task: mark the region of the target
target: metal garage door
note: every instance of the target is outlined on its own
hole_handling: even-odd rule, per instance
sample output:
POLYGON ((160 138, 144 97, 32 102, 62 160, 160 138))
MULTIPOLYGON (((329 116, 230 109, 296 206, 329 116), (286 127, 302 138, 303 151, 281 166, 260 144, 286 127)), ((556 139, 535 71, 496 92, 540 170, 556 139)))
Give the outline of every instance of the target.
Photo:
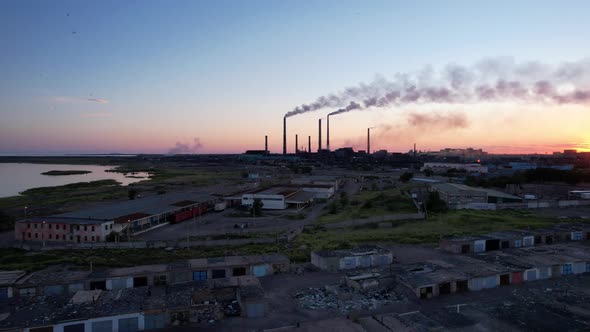
POLYGON ((83 332, 85 331, 84 327, 85 327, 84 323, 79 323, 81 324, 77 324, 64 326, 63 331, 66 332, 83 332))
POLYGON ((360 259, 360 263, 361 267, 370 267, 371 265, 371 257, 369 256, 361 256, 360 259))
POLYGON ((163 312, 162 314, 149 315, 145 315, 144 318, 144 325, 145 323, 144 329, 149 330, 147 329, 151 329, 164 328, 166 325, 166 316, 163 312))
POLYGON ((530 270, 526 271, 526 280, 528 281, 532 281, 537 280, 537 271, 535 270, 530 270))
POLYGON ((44 289, 44 295, 48 296, 55 295, 62 295, 64 292, 64 287, 61 285, 53 285, 49 286, 46 286, 44 289))
POLYGON ((486 244, 486 240, 478 240, 474 242, 474 252, 485 252, 486 244))
POLYGON ((0 300, 8 299, 8 288, 0 288, 0 300))
POLYGON ((113 330, 113 321, 111 320, 104 320, 106 321, 93 322, 92 325, 92 332, 112 332, 113 330))
POLYGON ((258 266, 253 266, 253 273, 256 277, 260 277, 268 275, 267 274, 267 269, 266 265, 256 265, 258 266))
POLYGON ((112 290, 116 290, 125 289, 127 285, 127 283, 126 279, 112 279, 112 290))
POLYGON ((138 331, 138 318, 136 317, 131 317, 133 318, 129 318, 119 319, 119 327, 118 331, 121 332, 134 332, 138 331))
POLYGON ((257 303, 253 304, 248 304, 247 307, 247 316, 248 318, 252 318, 263 317, 264 315, 264 304, 262 303, 257 303))

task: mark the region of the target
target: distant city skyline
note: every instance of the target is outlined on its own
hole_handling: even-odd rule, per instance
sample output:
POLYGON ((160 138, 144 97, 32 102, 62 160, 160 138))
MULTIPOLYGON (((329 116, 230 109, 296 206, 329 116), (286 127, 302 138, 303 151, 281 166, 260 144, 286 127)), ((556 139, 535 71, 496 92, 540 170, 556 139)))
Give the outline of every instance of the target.
MULTIPOLYGON (((454 1, 442 4, 427 2, 370 1, 365 3, 350 1, 140 1, 0 1, 0 36, 4 45, 0 60, 0 154, 153 153, 234 153, 264 148, 264 136, 268 134, 270 151, 282 152, 282 117, 300 105, 313 103, 320 96, 342 93, 345 89, 398 80, 400 72, 412 75, 413 83, 430 82, 453 68, 478 68, 487 63, 505 63, 520 75, 524 69, 532 83, 549 79, 543 69, 569 67, 555 84, 560 96, 590 91, 590 57, 582 32, 590 30, 590 23, 586 18, 590 5, 587 1, 532 1, 481 3, 454 1)), ((415 142, 420 150, 474 147, 493 153, 550 153, 567 149, 590 151, 590 97, 580 93, 579 102, 551 102, 518 98, 445 102, 395 103, 379 109, 369 108, 331 118, 330 143, 332 149, 351 146, 360 151, 366 148, 366 128, 372 127, 371 150, 409 151, 415 142)), ((308 136, 312 136, 312 150, 317 149, 317 120, 341 107, 328 107, 288 118, 288 148, 293 153, 295 133, 305 149, 308 136)), ((496 68, 498 77, 512 77, 501 69, 496 68)))

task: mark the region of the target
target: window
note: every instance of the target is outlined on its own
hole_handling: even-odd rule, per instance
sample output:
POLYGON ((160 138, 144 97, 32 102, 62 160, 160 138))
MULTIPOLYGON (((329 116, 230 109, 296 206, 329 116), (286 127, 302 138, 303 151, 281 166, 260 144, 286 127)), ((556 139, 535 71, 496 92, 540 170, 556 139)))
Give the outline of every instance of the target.
POLYGON ((84 236, 84 241, 87 241, 87 236, 84 236))
POLYGON ((29 228, 31 228, 30 225, 31 227, 30 223, 27 223, 27 228, 31 229, 29 228))
POLYGON ((114 228, 113 227, 113 224, 110 224, 110 229, 114 228))
POLYGON ((28 238, 31 238, 31 233, 29 231, 28 236, 28 238))
POLYGON ((35 222, 34 227, 36 230, 38 225, 36 223, 35 222))
POLYGON ((66 236, 64 233, 62 236, 62 240, 66 241, 64 240, 66 240, 66 236))
POLYGON ((194 271, 193 274, 193 280, 198 281, 200 281, 207 280, 207 272, 205 271, 194 271))
POLYGON ((48 228, 51 229, 52 229, 52 225, 50 224, 48 224, 48 228))
POLYGON ((71 234, 70 236, 70 240, 73 240, 73 236, 71 234))
POLYGON ((91 231, 95 231, 95 226, 91 226, 91 231))
POLYGON ((91 236, 91 241, 95 241, 95 237, 93 236, 91 236))
POLYGON ((590 263, 586 263, 585 273, 586 271, 586 273, 590 273, 590 263))
POLYGON ((577 241, 581 241, 582 239, 582 232, 578 231, 574 232, 572 232, 572 240, 577 241))
POLYGON ((76 225, 76 230, 80 231, 78 230, 80 230, 80 225, 76 225))
POLYGON ((87 225, 84 225, 84 231, 87 231, 87 225))
POLYGON ((35 238, 38 238, 38 233, 35 233, 35 238))
POLYGON ((568 275, 573 273, 573 264, 569 263, 562 265, 562 274, 564 275, 568 275))
POLYGON ((106 230, 108 230, 108 225, 105 225, 104 228, 106 230))
POLYGON ((49 238, 51 241, 52 237, 52 234, 49 234, 49 238))

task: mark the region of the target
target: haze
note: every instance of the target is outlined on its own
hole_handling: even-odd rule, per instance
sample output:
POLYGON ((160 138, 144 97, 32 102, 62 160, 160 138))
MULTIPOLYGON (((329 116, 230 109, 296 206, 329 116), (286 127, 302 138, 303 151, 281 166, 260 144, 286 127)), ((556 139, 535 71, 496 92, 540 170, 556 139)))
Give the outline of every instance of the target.
MULTIPOLYGON (((521 66, 537 63, 556 68, 570 64, 580 65, 571 75, 578 86, 572 87, 569 81, 557 88, 564 91, 588 88, 588 46, 584 38, 590 30, 590 4, 585 1, 546 2, 532 1, 482 3, 469 1, 430 2, 284 1, 95 1, 18 1, 0 2, 0 74, 0 154, 71 153, 233 153, 262 148, 267 134, 271 152, 281 152, 283 115, 300 105, 310 103, 319 97, 383 79, 391 80, 399 73, 408 73, 420 79, 445 71, 449 65, 472 67, 490 60, 521 66)), ((362 149, 366 127, 376 126, 372 143, 375 150, 408 151, 415 142, 421 150, 472 146, 496 153, 543 153, 572 148, 590 152, 588 101, 558 104, 524 100, 478 101, 459 103, 419 103, 350 112, 331 119, 331 148, 350 146, 362 149)), ((339 108, 327 108, 289 118, 289 141, 297 134, 303 143, 310 134, 315 145, 318 119, 339 108)), ((541 73, 533 72, 534 79, 545 80, 541 73)))

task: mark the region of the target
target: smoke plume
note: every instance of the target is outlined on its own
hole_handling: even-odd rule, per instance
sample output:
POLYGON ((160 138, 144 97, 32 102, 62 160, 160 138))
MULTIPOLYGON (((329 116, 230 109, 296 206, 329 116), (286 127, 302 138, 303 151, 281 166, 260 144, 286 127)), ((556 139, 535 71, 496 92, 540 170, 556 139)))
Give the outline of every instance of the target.
POLYGON ((435 127, 440 128, 450 129, 457 128, 466 128, 469 124, 466 116, 462 113, 450 113, 446 114, 434 113, 427 114, 419 113, 410 113, 408 116, 408 124, 411 126, 416 128, 427 129, 435 127))
POLYGON ((436 76, 429 66, 416 74, 398 73, 390 80, 379 77, 370 83, 346 88, 340 92, 319 97, 314 102, 298 106, 284 116, 286 117, 331 108, 339 108, 332 115, 370 108, 383 108, 413 104, 425 104, 438 103, 453 104, 477 102, 491 102, 514 101, 557 104, 590 104, 590 58, 558 65, 547 65, 536 62, 516 63, 511 57, 498 58, 485 59, 471 66, 448 65, 436 76))
POLYGON ((197 137, 193 139, 193 145, 180 142, 176 142, 175 146, 169 150, 169 154, 186 154, 195 153, 203 147, 203 145, 200 140, 201 139, 197 137))

